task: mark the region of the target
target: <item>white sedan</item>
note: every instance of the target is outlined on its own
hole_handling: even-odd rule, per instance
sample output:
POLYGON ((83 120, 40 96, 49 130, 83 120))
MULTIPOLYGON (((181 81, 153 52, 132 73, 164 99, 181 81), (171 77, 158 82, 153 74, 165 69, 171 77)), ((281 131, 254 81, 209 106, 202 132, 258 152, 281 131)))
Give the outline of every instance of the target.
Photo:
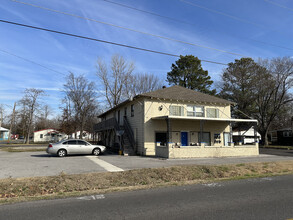
POLYGON ((105 146, 101 145, 93 145, 83 140, 75 139, 72 139, 68 140, 64 140, 57 143, 50 143, 47 148, 46 153, 51 154, 58 155, 59 157, 63 157, 67 155, 78 154, 92 154, 97 156, 101 153, 105 152, 106 148, 105 146))

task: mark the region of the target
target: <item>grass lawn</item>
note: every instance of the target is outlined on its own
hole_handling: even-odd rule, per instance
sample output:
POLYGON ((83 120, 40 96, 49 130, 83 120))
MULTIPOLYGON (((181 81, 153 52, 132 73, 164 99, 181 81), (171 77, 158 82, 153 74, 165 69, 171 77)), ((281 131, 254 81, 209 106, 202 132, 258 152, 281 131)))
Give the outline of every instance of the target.
POLYGON ((30 152, 45 151, 46 149, 46 147, 1 147, 0 149, 1 151, 12 152, 30 152))
POLYGON ((281 162, 259 163, 247 163, 228 165, 207 166, 199 165, 193 165, 177 166, 165 168, 152 168, 132 170, 120 172, 109 173, 96 173, 69 175, 62 173, 58 176, 44 177, 20 178, 16 178, 0 179, 0 204, 32 200, 60 198, 70 196, 76 196, 92 194, 97 194, 118 191, 134 190, 168 186, 176 185, 193 184, 210 182, 237 179, 261 177, 277 175, 293 174, 293 161, 279 161, 281 162))

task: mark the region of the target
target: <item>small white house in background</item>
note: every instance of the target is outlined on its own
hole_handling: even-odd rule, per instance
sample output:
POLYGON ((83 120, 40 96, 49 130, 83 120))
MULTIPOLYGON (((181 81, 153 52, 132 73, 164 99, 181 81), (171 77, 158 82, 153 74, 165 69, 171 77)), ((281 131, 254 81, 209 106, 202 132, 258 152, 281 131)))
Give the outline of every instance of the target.
POLYGON ((10 130, 2 127, 1 127, 0 128, 0 140, 8 140, 9 131, 10 130))
POLYGON ((62 133, 59 131, 55 129, 49 128, 51 129, 45 129, 37 131, 34 132, 34 142, 57 142, 64 139, 67 139, 68 136, 66 134, 62 133))
POLYGON ((254 129, 253 127, 249 127, 251 128, 245 130, 233 131, 233 141, 236 142, 244 144, 251 144, 256 142, 256 140, 258 144, 261 139, 261 135, 258 132, 254 133, 254 129))
MULTIPOLYGON (((87 131, 83 131, 82 139, 87 140, 91 140, 92 138, 92 134, 87 131)), ((75 139, 80 139, 80 131, 75 132, 77 133, 72 133, 71 138, 75 138, 73 139, 77 138, 75 139)))

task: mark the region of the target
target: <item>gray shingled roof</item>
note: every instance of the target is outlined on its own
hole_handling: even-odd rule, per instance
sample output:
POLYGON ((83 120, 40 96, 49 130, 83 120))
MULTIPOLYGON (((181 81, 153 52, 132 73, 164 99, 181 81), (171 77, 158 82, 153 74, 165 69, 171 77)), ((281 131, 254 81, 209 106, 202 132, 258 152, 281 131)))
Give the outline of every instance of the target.
POLYGON ((173 100, 187 101, 196 102, 218 103, 221 104, 233 104, 233 102, 213 96, 199 92, 192 90, 186 88, 181 86, 176 85, 171 87, 161 89, 154 91, 137 95, 139 96, 155 98, 173 100))
MULTIPOLYGON (((171 100, 198 102, 214 103, 223 104, 234 104, 233 102, 213 96, 209 95, 189 89, 186 88, 181 86, 176 85, 171 87, 170 87, 153 91, 151 92, 141 94, 134 97, 135 98, 142 97, 155 98, 171 100)), ((126 100, 113 108, 99 115, 98 117, 101 117, 114 110, 132 101, 126 100)))

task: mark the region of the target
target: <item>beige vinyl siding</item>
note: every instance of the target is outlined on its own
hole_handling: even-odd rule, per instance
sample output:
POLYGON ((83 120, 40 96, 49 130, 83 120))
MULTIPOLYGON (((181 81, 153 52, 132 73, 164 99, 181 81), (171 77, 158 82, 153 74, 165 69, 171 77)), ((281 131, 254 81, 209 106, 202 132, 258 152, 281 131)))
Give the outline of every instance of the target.
POLYGON ((124 105, 107 114, 106 117, 108 119, 115 117, 118 123, 118 112, 120 109, 120 125, 122 126, 124 123, 125 108, 127 108, 127 119, 132 129, 134 135, 137 151, 138 154, 142 154, 143 150, 144 141, 143 128, 143 116, 144 110, 143 101, 141 100, 136 100, 132 102, 131 102, 126 105, 124 105), (134 115, 135 116, 131 117, 131 105, 133 105, 134 109, 134 115))
POLYGON ((144 125, 144 147, 146 155, 155 155, 156 153, 155 140, 155 132, 166 132, 166 124, 165 120, 154 120, 150 119, 153 117, 164 116, 169 115, 169 107, 170 103, 167 107, 165 103, 158 101, 154 99, 146 99, 144 102, 145 106, 144 125))
POLYGON ((122 107, 123 111, 126 106, 127 108, 127 119, 130 124, 133 131, 134 136, 136 144, 137 150, 137 154, 141 155, 145 155, 144 152, 143 145, 144 147, 144 134, 143 127, 144 129, 143 123, 144 107, 143 100, 136 100, 122 107), (132 118, 131 115, 131 105, 133 105, 134 110, 134 114, 132 118))
MULTIPOLYGON (((146 99, 144 103, 145 103, 144 130, 145 131, 144 144, 146 155, 155 155, 156 150, 155 141, 155 132, 167 132, 167 124, 165 120, 161 120, 151 119, 154 117, 169 116, 170 106, 174 106, 183 107, 183 115, 187 116, 187 106, 193 105, 198 106, 204 106, 204 112, 208 108, 214 108, 218 109, 219 118, 230 118, 230 105, 215 105, 203 103, 178 102, 174 101, 151 99, 146 99)), ((200 122, 195 120, 183 120, 178 119, 171 121, 172 127, 172 139, 169 141, 176 143, 181 141, 181 135, 180 131, 188 131, 188 144, 193 143, 198 143, 198 133, 200 130, 200 122)), ((230 128, 228 122, 205 121, 203 132, 210 132, 211 141, 212 145, 214 141, 214 134, 221 133, 221 144, 216 144, 220 145, 224 143, 222 132, 229 132, 230 128)))
MULTIPOLYGON (((137 154, 142 155, 156 155, 155 132, 167 132, 167 125, 166 120, 157 120, 151 118, 170 115, 170 106, 178 106, 172 109, 180 109, 182 116, 187 116, 187 106, 193 105, 196 106, 204 106, 205 116, 207 108, 215 108, 219 109, 218 112, 219 118, 230 118, 230 105, 215 105, 204 103, 178 102, 177 101, 152 99, 148 98, 140 98, 126 104, 107 114, 106 119, 114 117, 118 120, 118 112, 120 109, 120 124, 123 125, 123 120, 125 109, 127 107, 127 119, 130 124, 134 134, 137 148, 137 154), (134 105, 134 116, 131 118, 131 105, 134 105)), ((172 122, 172 139, 169 141, 176 143, 181 141, 181 131, 185 131, 188 132, 188 144, 193 143, 198 143, 198 133, 200 130, 200 122, 196 120, 191 120, 177 119, 172 122)), ((221 133, 221 141, 220 145, 224 143, 222 132, 229 132, 229 123, 227 122, 206 121, 204 125, 204 132, 210 132, 211 141, 212 145, 214 141, 214 134, 221 133)))
POLYGON ((103 117, 105 118, 103 119, 107 120, 112 118, 115 117, 115 112, 111 112, 109 113, 103 117))

